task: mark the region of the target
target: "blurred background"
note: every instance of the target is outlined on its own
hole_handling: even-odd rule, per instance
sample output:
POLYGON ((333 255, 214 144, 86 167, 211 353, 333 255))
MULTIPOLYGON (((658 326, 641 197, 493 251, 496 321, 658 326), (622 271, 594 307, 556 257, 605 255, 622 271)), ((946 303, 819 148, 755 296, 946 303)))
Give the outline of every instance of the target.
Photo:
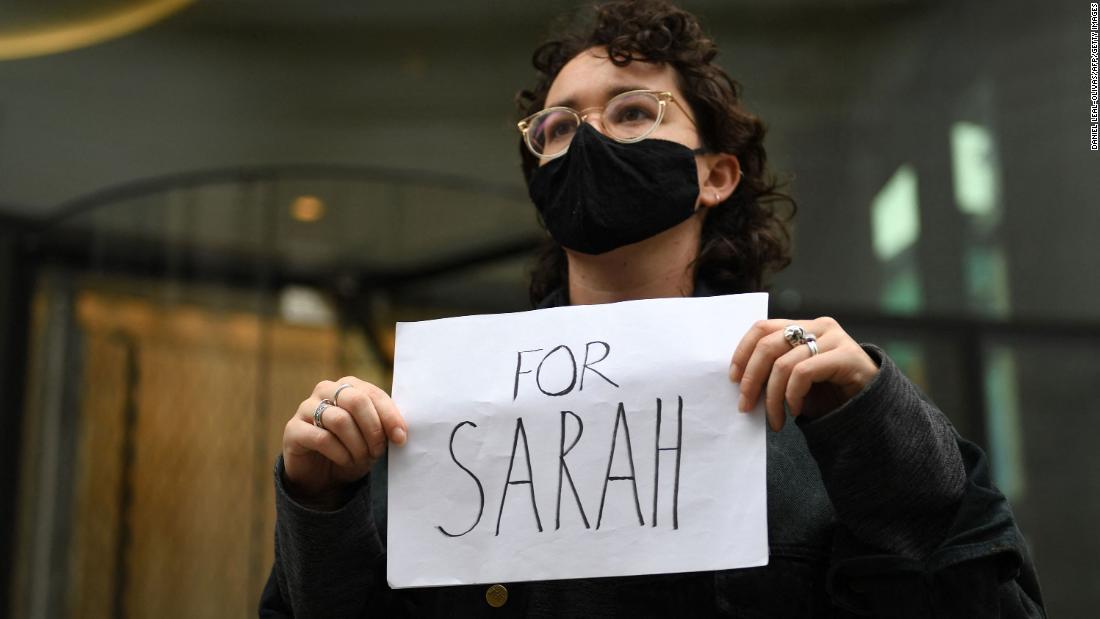
MULTIPOLYGON (((272 468, 285 422, 317 381, 351 373, 388 387, 395 320, 527 309, 526 270, 541 236, 520 175, 513 95, 534 81, 529 56, 554 18, 576 2, 347 2, 132 0, 15 0, 0 4, 0 502, 0 613, 15 617, 236 617, 253 613, 272 561, 272 468)), ((1100 409, 1092 389, 1100 380, 1100 250, 1100 155, 1089 150, 1088 2, 952 2, 933 0, 685 0, 721 45, 720 63, 745 86, 746 105, 768 122, 770 158, 798 200, 794 264, 774 281, 771 314, 789 317, 835 316, 858 340, 881 344, 968 436, 984 446, 1033 550, 1051 616, 1090 617, 1100 602, 1100 469, 1094 456, 1100 409)))

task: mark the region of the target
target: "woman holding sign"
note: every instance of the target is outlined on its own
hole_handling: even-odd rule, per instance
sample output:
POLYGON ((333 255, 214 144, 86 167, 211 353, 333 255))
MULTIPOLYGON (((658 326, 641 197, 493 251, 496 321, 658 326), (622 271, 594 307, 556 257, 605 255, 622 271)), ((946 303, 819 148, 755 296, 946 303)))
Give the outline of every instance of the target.
MULTIPOLYGON (((1034 568, 1005 498, 992 486, 984 453, 957 434, 943 414, 910 383, 879 347, 855 342, 834 319, 823 317, 810 320, 774 319, 757 322, 731 354, 729 380, 741 383, 741 411, 751 411, 762 398, 767 412, 769 564, 764 567, 717 572, 394 590, 386 585, 385 553, 370 504, 371 470, 391 442, 398 448, 415 438, 385 390, 353 377, 318 383, 286 426, 282 455, 276 466, 276 562, 261 602, 261 616, 469 616, 489 614, 565 616, 642 615, 965 617, 1045 617, 1034 568), (798 423, 786 424, 785 403, 798 423)), ((538 82, 520 95, 521 157, 532 201, 554 242, 540 260, 530 286, 537 307, 761 291, 767 275, 789 264, 787 226, 777 207, 794 202, 779 191, 766 166, 763 124, 741 106, 738 84, 713 62, 718 50, 693 16, 663 1, 609 3, 597 9, 594 23, 545 44, 534 53, 538 82)))

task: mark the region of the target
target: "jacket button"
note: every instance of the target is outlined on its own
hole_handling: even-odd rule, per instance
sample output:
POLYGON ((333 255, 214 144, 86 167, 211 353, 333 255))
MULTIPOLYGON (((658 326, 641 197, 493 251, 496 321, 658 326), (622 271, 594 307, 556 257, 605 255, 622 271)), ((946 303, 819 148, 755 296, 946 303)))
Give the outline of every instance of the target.
POLYGON ((485 598, 488 605, 494 608, 500 608, 507 602, 508 596, 508 591, 502 584, 495 584, 486 589, 485 598))

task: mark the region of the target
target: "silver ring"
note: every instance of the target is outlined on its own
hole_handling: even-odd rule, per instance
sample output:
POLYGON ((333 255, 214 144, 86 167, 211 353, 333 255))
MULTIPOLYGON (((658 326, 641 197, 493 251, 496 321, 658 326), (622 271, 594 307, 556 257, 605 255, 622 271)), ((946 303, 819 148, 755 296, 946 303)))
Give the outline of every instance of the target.
POLYGON ((811 333, 805 334, 805 344, 809 348, 811 353, 811 357, 815 356, 819 353, 819 349, 817 344, 816 337, 811 333))
POLYGON ((325 429, 322 419, 324 411, 329 407, 335 405, 334 401, 327 399, 322 399, 314 412, 314 425, 319 428, 325 429))
POLYGON ((802 326, 794 324, 787 326, 784 331, 784 337, 789 344, 794 348, 802 344, 806 343, 806 333, 802 326))
POLYGON ((345 383, 338 386, 334 393, 332 397, 333 404, 338 406, 338 397, 341 391, 346 388, 352 387, 352 385, 350 384, 345 383))

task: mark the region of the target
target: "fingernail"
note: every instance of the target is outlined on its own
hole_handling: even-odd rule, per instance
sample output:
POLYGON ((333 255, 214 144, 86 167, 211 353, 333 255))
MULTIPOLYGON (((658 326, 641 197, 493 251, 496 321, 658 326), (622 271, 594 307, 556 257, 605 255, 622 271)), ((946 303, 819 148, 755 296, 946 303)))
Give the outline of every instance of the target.
POLYGON ((740 377, 740 370, 739 366, 735 363, 731 363, 730 374, 732 382, 738 382, 740 377))
POLYGON ((746 395, 742 394, 739 400, 738 407, 741 412, 747 412, 747 406, 746 408, 747 400, 746 395))
POLYGON ((405 430, 401 428, 394 429, 393 438, 394 442, 400 445, 405 443, 407 437, 405 430))

